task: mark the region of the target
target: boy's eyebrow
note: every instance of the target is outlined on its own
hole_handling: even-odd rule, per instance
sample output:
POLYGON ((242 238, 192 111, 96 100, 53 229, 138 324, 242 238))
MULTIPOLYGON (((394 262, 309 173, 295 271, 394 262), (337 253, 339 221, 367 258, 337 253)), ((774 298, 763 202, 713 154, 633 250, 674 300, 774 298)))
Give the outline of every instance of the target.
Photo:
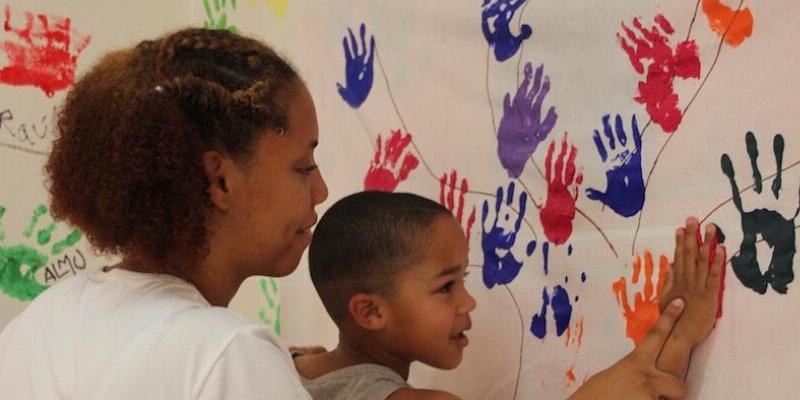
POLYGON ((439 272, 436 276, 437 278, 458 273, 462 268, 462 267, 458 265, 453 265, 455 266, 450 266, 445 268, 439 272))

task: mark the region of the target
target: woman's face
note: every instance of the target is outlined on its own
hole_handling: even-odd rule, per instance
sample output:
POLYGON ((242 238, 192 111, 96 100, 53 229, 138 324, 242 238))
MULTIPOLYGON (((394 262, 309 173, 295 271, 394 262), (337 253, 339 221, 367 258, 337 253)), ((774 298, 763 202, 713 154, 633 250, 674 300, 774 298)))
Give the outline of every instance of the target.
POLYGON ((314 207, 327 198, 328 190, 314 159, 314 150, 317 145, 319 136, 314 103, 305 85, 298 83, 288 93, 288 126, 284 133, 265 132, 256 142, 249 162, 241 167, 240 181, 242 190, 235 196, 231 214, 235 222, 232 234, 240 242, 231 247, 231 257, 245 275, 285 276, 294 271, 311 238, 311 229, 318 219, 314 207))

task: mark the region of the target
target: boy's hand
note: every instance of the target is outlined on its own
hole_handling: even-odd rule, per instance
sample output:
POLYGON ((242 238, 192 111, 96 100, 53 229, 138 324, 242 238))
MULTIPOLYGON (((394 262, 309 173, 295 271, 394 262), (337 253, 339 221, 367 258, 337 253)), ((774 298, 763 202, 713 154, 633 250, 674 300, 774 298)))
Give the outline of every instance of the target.
POLYGON ((673 269, 660 302, 660 309, 663 310, 669 302, 678 297, 686 301, 686 309, 677 323, 669 340, 676 340, 692 347, 702 342, 715 326, 719 299, 718 294, 721 283, 722 269, 726 256, 724 247, 718 245, 715 225, 706 225, 704 238, 701 238, 697 218, 691 217, 687 219, 685 228, 679 228, 676 233, 676 244, 673 269))

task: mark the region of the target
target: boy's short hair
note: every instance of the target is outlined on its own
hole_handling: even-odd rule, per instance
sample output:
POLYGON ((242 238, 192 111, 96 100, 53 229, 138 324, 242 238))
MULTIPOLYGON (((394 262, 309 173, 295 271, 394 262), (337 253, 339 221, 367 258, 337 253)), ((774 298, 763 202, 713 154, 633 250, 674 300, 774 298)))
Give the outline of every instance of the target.
POLYGON ((316 226, 309 250, 309 260, 311 279, 328 313, 338 326, 346 319, 349 299, 356 293, 388 294, 391 290, 396 273, 407 266, 421 261, 428 233, 427 229, 437 217, 452 215, 448 210, 436 202, 414 194, 368 191, 353 194, 343 198, 330 207, 316 226))

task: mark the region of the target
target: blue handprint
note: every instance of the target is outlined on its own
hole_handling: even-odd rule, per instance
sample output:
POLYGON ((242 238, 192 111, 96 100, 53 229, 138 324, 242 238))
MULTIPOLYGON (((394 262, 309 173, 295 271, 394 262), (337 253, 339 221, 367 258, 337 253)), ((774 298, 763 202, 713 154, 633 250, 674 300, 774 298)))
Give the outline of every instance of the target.
POLYGON ((609 120, 610 116, 607 114, 602 117, 604 133, 608 143, 606 147, 599 133, 595 128, 593 138, 599 154, 606 167, 606 177, 607 183, 605 192, 592 188, 586 189, 587 197, 592 200, 597 200, 608 206, 618 214, 625 217, 629 217, 638 213, 643 207, 645 196, 645 188, 642 176, 641 155, 641 136, 635 114, 631 119, 633 146, 625 133, 621 116, 617 115, 615 119, 616 139, 609 120))
MULTIPOLYGON (((507 230, 497 224, 500 215, 504 196, 503 186, 499 186, 497 191, 494 220, 491 227, 487 228, 486 224, 489 212, 489 202, 484 200, 482 212, 482 248, 484 256, 483 269, 483 280, 486 287, 491 288, 497 284, 508 284, 516 278, 522 266, 522 262, 517 260, 511 250, 515 243, 525 212, 527 199, 527 195, 523 190, 519 196, 519 203, 517 217, 512 230, 507 230), (499 256, 498 251, 504 254, 499 256)), ((508 221, 513 210, 509 209, 514 198, 515 186, 514 182, 509 182, 506 202, 507 206, 504 213, 503 221, 508 221)), ((529 245, 527 250, 530 256, 535 246, 529 245)))
POLYGON ((363 23, 360 26, 360 47, 351 29, 348 28, 349 38, 349 43, 347 37, 343 37, 343 45, 345 56, 346 66, 346 87, 337 82, 337 87, 340 95, 351 107, 358 108, 366 99, 371 89, 373 82, 373 63, 375 51, 375 41, 374 36, 370 35, 370 46, 368 51, 366 44, 366 29, 363 23))
POLYGON ((547 287, 543 288, 542 295, 543 302, 540 312, 532 317, 531 325, 530 329, 532 334, 542 340, 546 335, 546 324, 547 311, 548 305, 552 307, 555 323, 556 321, 556 332, 557 336, 561 336, 569 325, 571 318, 573 308, 570 301, 570 296, 567 291, 560 285, 556 285, 552 292, 552 297, 548 294, 547 287))
POLYGON ((512 57, 519 49, 523 41, 531 37, 532 33, 532 28, 526 24, 520 25, 520 36, 514 36, 510 31, 509 23, 512 19, 514 14, 527 0, 484 0, 482 7, 482 21, 481 25, 484 36, 490 46, 493 46, 496 60, 500 62, 504 61, 512 57))
POLYGON ((517 90, 512 103, 508 92, 504 98, 504 112, 501 119, 498 134, 498 154, 502 165, 508 172, 509 176, 515 178, 519 177, 528 159, 553 128, 557 120, 555 107, 550 107, 545 118, 541 119, 542 102, 550 89, 549 77, 545 76, 542 81, 543 69, 543 64, 538 66, 531 87, 531 78, 533 74, 532 66, 529 61, 524 68, 525 77, 517 90))

